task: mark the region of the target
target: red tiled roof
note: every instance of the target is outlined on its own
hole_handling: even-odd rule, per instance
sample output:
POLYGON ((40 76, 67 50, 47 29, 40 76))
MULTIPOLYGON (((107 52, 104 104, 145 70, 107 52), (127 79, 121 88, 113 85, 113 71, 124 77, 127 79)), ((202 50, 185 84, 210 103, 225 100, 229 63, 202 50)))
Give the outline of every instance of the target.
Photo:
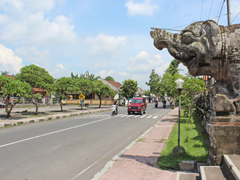
POLYGON ((10 77, 8 78, 14 79, 14 76, 12 75, 6 75, 6 77, 10 77))
POLYGON ((108 82, 114 86, 119 89, 120 88, 122 84, 121 84, 118 82, 116 82, 104 79, 104 80, 108 82))

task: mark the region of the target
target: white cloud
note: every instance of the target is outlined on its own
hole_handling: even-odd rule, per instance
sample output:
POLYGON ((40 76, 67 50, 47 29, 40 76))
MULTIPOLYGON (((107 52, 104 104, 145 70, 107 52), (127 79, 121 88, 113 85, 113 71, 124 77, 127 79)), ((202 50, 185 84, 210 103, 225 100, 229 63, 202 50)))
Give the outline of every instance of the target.
POLYGON ((14 73, 19 72, 19 70, 23 67, 22 60, 22 59, 14 54, 12 50, 8 48, 1 44, 0 45, 0 63, 1 71, 9 71, 10 73, 14 73))
POLYGON ((129 0, 125 5, 128 9, 127 8, 128 15, 132 16, 140 14, 141 15, 149 15, 149 16, 153 14, 155 10, 159 9, 158 8, 158 6, 150 4, 151 0, 143 0, 145 1, 141 3, 137 3, 133 1, 135 0, 129 0))
POLYGON ((62 64, 58 64, 57 67, 61 67, 59 68, 64 69, 64 66, 62 64))
POLYGON ((103 78, 108 76, 114 73, 113 69, 112 71, 111 69, 108 73, 104 70, 101 70, 98 74, 99 76, 103 78))
POLYGON ((69 68, 67 67, 65 67, 61 64, 57 64, 59 65, 53 66, 55 67, 48 65, 44 68, 49 71, 48 72, 55 78, 58 78, 66 76, 64 77, 70 77, 71 72, 69 68))
POLYGON ((89 51, 89 54, 98 55, 109 55, 116 57, 120 57, 122 56, 118 54, 119 50, 123 49, 126 44, 127 40, 128 39, 124 36, 120 36, 116 37, 112 36, 108 36, 102 33, 95 37, 97 38, 89 37, 84 41, 92 45, 89 51))
POLYGON ((127 71, 132 72, 149 72, 153 69, 156 69, 157 73, 162 74, 163 74, 165 70, 169 65, 169 63, 165 62, 160 55, 151 55, 146 52, 147 51, 142 51, 135 57, 133 57, 129 58, 130 65, 127 67, 127 71))
POLYGON ((118 74, 121 76, 125 76, 125 77, 129 76, 129 73, 125 72, 119 72, 118 74))
POLYGON ((92 64, 91 64, 90 68, 93 69, 102 69, 108 65, 106 61, 102 60, 98 60, 100 59, 96 60, 96 62, 95 62, 92 64))
POLYGON ((52 0, 48 1, 46 0, 42 1, 38 1, 22 0, 10 0, 10 2, 4 1, 0 3, 0 5, 8 15, 0 14, 0 26, 1 24, 0 33, 0 39, 9 42, 16 44, 23 43, 29 45, 29 44, 40 45, 67 45, 76 43, 77 34, 74 31, 74 25, 71 25, 71 21, 66 17, 62 15, 54 17, 56 18, 50 19, 45 17, 45 12, 50 10, 54 8, 57 1, 52 0))
POLYGON ((51 62, 51 55, 49 50, 44 50, 40 51, 37 47, 23 47, 16 49, 14 53, 19 56, 23 58, 25 60, 29 62, 34 63, 42 64, 42 65, 49 62, 50 60, 51 62))

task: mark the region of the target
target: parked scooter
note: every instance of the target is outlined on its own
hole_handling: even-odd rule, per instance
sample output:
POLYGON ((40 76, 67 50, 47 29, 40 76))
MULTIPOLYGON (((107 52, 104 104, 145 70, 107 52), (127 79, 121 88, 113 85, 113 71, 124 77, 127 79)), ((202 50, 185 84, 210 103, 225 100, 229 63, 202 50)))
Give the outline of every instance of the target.
POLYGON ((158 106, 158 102, 156 100, 155 102, 155 108, 159 107, 158 106))
POLYGON ((112 117, 115 113, 116 116, 118 114, 117 105, 112 105, 112 117))

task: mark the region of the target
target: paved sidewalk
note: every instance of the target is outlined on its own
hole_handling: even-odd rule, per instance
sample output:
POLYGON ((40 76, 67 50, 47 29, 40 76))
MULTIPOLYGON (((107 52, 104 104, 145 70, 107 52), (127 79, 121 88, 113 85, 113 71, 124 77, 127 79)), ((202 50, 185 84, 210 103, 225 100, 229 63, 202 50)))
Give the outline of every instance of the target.
POLYGON ((176 119, 178 116, 178 108, 175 108, 159 122, 149 130, 146 134, 142 136, 142 140, 137 142, 128 150, 124 153, 114 162, 112 167, 109 168, 100 178, 96 176, 92 179, 107 180, 175 180, 176 178, 177 172, 175 171, 162 170, 157 167, 156 163, 161 153, 165 146, 164 139, 169 139, 170 135, 172 131, 172 126, 176 123, 176 119))

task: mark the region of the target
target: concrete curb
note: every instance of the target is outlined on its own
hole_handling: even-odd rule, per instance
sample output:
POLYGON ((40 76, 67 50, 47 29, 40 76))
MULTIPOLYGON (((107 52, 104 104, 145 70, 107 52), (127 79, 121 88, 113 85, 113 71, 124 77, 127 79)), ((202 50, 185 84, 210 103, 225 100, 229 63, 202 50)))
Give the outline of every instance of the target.
POLYGON ((2 120, 6 122, 1 122, 1 119, 0 122, 0 128, 3 128, 7 126, 16 126, 21 124, 25 124, 39 122, 51 120, 60 119, 69 117, 73 117, 88 114, 98 113, 101 112, 109 111, 112 109, 110 108, 104 108, 106 109, 89 110, 87 110, 79 112, 78 111, 69 113, 61 114, 50 115, 41 117, 33 118, 28 118, 24 119, 24 118, 20 120, 2 120))
POLYGON ((236 180, 240 180, 240 172, 239 171, 232 161, 229 157, 228 155, 224 155, 223 158, 225 158, 225 161, 229 169, 233 175, 236 180))

